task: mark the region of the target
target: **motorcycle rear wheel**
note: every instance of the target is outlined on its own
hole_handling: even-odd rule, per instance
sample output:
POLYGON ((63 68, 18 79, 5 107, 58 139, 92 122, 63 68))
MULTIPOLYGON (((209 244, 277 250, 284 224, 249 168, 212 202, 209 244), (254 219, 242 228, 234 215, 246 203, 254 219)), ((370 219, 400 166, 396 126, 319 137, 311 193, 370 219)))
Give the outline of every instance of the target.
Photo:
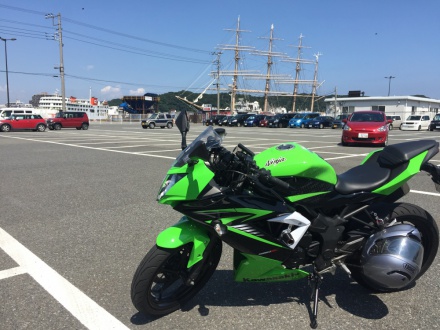
MULTIPOLYGON (((433 217, 425 210, 415 205, 407 203, 399 203, 390 213, 389 219, 396 220, 396 224, 410 224, 417 228, 421 234, 422 238, 422 243, 424 250, 424 254, 421 269, 415 280, 419 279, 429 268, 433 262, 439 246, 439 229, 433 217)), ((391 292, 405 290, 407 287, 399 289, 386 289, 382 287, 375 286, 365 280, 359 266, 352 267, 348 266, 351 272, 352 278, 361 285, 375 292, 391 292)), ((411 286, 412 282, 408 285, 411 286)))
POLYGON ((203 260, 204 264, 200 273, 196 279, 194 285, 188 285, 185 283, 191 271, 196 265, 190 268, 186 268, 192 248, 192 244, 187 244, 175 249, 167 249, 156 246, 153 247, 144 258, 138 267, 133 278, 131 289, 131 297, 133 304, 137 310, 143 313, 156 316, 162 316, 173 312, 179 309, 185 303, 197 294, 209 280, 216 268, 220 259, 222 251, 222 242, 218 239, 211 252, 207 257, 207 260, 203 260))

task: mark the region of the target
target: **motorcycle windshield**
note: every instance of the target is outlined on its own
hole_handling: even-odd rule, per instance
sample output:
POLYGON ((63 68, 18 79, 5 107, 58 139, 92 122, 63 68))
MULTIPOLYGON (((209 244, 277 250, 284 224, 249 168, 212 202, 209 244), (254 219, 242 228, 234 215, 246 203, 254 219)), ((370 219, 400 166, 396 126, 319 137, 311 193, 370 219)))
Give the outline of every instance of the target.
POLYGON ((212 126, 209 126, 189 145, 181 152, 174 162, 173 167, 179 167, 183 166, 189 162, 193 153, 203 142, 208 152, 212 150, 213 148, 220 147, 222 143, 223 137, 222 135, 218 134, 212 126))

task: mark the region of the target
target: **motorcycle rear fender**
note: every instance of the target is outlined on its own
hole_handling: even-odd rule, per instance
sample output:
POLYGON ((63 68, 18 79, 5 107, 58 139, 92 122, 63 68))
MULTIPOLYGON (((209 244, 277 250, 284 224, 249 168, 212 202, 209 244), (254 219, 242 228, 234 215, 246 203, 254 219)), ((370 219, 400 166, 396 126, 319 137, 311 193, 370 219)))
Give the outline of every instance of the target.
POLYGON ((203 259, 203 254, 210 240, 208 233, 193 222, 188 220, 189 219, 185 216, 180 219, 178 223, 164 230, 157 236, 156 241, 157 246, 169 249, 175 249, 189 243, 193 243, 193 248, 192 248, 187 267, 189 268, 198 262, 203 259))

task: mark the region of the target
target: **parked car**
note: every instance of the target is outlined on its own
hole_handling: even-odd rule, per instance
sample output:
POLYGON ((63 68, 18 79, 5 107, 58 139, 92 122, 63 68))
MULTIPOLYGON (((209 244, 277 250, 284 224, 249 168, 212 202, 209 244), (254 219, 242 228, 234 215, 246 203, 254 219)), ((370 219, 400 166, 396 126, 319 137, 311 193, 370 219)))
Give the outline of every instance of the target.
POLYGON ((229 119, 230 119, 234 116, 228 115, 226 116, 222 119, 218 121, 218 125, 221 126, 227 126, 228 124, 229 119))
POLYGON ((402 120, 400 115, 388 115, 390 116, 386 116, 388 120, 392 120, 392 123, 389 124, 389 130, 391 130, 395 128, 401 128, 402 120))
POLYGON ((344 146, 352 144, 377 144, 385 147, 388 143, 388 133, 389 131, 388 126, 392 121, 386 119, 384 112, 378 111, 356 111, 347 119, 343 119, 345 125, 343 128, 342 133, 341 144, 344 146))
POLYGON ((343 121, 343 119, 346 119, 350 116, 347 114, 340 114, 339 116, 338 114, 333 122, 332 127, 333 129, 340 128, 344 128, 342 127, 346 124, 343 121))
POLYGON ((436 114, 433 119, 430 123, 429 127, 429 131, 440 130, 440 114, 436 114))
POLYGON ((206 120, 206 126, 213 125, 220 125, 220 122, 227 116, 225 115, 214 115, 212 116, 206 120))
POLYGON ((86 112, 72 112, 66 111, 68 112, 60 112, 56 114, 54 118, 49 118, 47 121, 47 127, 51 130, 59 130, 62 128, 75 128, 78 130, 87 130, 89 126, 89 121, 88 116, 86 112))
POLYGON ((162 129, 166 127, 170 130, 173 126, 173 119, 171 115, 166 113, 154 113, 148 118, 141 121, 141 125, 143 129, 148 129, 146 128, 154 129, 156 126, 162 128, 162 129))
POLYGON ((244 126, 244 122, 247 118, 251 116, 251 114, 240 114, 233 116, 228 122, 228 126, 244 126))
POLYGON ((244 126, 251 127, 255 127, 259 126, 260 120, 264 119, 265 117, 265 115, 252 115, 245 120, 244 125, 244 126))
POLYGON ((330 116, 320 116, 313 118, 309 123, 308 128, 317 128, 321 129, 326 127, 330 128, 333 124, 334 118, 330 116))
POLYGON ((296 114, 289 122, 289 127, 292 128, 298 127, 303 128, 305 127, 305 125, 304 121, 318 117, 321 114, 317 113, 299 113, 301 114, 296 114))
POLYGON ((270 119, 269 119, 268 123, 268 127, 271 127, 284 128, 289 126, 289 121, 297 114, 295 113, 291 112, 289 113, 277 114, 270 119))
POLYGON ((47 126, 45 119, 42 118, 41 115, 33 114, 15 114, 0 120, 0 132, 8 132, 12 130, 32 130, 41 132, 45 131, 47 126))
POLYGON ((259 127, 267 127, 268 125, 269 120, 273 117, 270 115, 266 115, 261 121, 260 119, 259 127))
POLYGON ((416 130, 420 131, 422 129, 428 130, 430 123, 430 119, 429 115, 410 115, 407 119, 402 122, 401 127, 400 125, 401 130, 416 130))

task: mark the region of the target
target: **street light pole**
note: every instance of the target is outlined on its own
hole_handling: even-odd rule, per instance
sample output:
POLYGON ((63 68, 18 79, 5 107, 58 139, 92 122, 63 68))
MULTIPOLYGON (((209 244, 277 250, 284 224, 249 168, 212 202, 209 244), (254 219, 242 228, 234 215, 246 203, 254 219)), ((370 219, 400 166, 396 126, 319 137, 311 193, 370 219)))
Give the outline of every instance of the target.
POLYGON ((385 77, 383 78, 389 79, 389 83, 388 96, 390 96, 390 89, 391 79, 395 78, 396 77, 389 75, 391 76, 385 77))
POLYGON ((7 102, 6 107, 9 107, 10 100, 9 97, 9 89, 8 74, 8 70, 7 53, 7 45, 6 47, 7 41, 14 41, 17 39, 15 38, 11 38, 9 39, 0 37, 0 40, 4 41, 5 45, 5 63, 6 81, 7 98, 7 102))

